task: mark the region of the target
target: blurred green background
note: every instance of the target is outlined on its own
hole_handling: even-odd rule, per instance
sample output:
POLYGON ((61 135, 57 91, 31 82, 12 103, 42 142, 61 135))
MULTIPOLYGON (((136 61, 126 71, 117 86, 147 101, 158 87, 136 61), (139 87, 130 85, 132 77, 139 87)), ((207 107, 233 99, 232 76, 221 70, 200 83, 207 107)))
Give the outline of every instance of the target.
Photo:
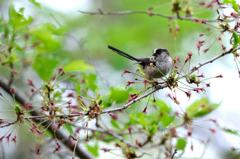
MULTIPOLYGON (((210 51, 206 54, 202 56, 198 56, 196 45, 197 41, 201 39, 198 36, 199 33, 205 33, 205 39, 210 34, 205 31, 210 26, 204 26, 199 23, 196 24, 192 21, 171 20, 157 16, 150 16, 146 14, 112 15, 94 15, 82 14, 77 10, 93 12, 98 12, 98 8, 105 12, 110 12, 132 10, 141 10, 146 11, 150 7, 164 5, 152 11, 164 14, 171 15, 171 4, 169 0, 154 1, 138 0, 117 0, 113 1, 101 0, 70 0, 67 2, 64 0, 54 0, 50 2, 46 0, 38 1, 41 5, 40 8, 26 0, 0 0, 0 12, 4 19, 8 19, 8 8, 12 3, 17 11, 21 7, 25 7, 24 14, 26 17, 30 15, 34 18, 33 26, 44 22, 51 22, 57 27, 64 26, 66 33, 61 42, 61 46, 56 50, 43 53, 43 62, 45 57, 56 59, 60 59, 55 67, 61 67, 73 60, 82 58, 85 62, 95 66, 99 81, 102 85, 103 90, 107 91, 110 86, 124 86, 127 80, 133 80, 133 76, 125 76, 120 79, 123 68, 134 72, 136 69, 133 62, 114 53, 106 47, 110 45, 130 54, 137 57, 144 57, 151 56, 153 48, 166 48, 170 53, 171 57, 179 56, 184 61, 189 51, 193 52, 193 65, 204 61, 208 58, 216 56, 216 54, 221 52, 219 45, 213 45, 210 51), (169 33, 169 26, 170 22, 174 31, 176 23, 180 29, 175 41, 174 33, 169 33)), ((8 147, 3 142, 2 145, 6 151, 6 158, 25 158, 27 153, 31 150, 33 137, 19 134, 19 136, 23 136, 17 144, 16 148, 12 145, 8 147)), ((196 17, 210 19, 217 18, 214 10, 207 11, 203 9, 199 11, 193 7, 193 11, 196 17)), ((16 85, 25 90, 23 83, 30 77, 37 80, 41 83, 41 79, 32 70, 23 78, 26 80, 19 81, 16 85)), ((216 154, 222 150, 227 151, 227 150, 213 139, 215 142, 212 146, 220 145, 217 149, 216 154)), ((169 91, 165 90, 158 95, 168 102, 174 105, 170 100, 165 98, 165 94, 169 91)), ((229 69, 235 67, 231 62, 227 63, 226 61, 220 60, 222 65, 230 66, 229 69)), ((221 65, 216 65, 215 73, 222 73, 221 65)), ((198 94, 194 94, 192 101, 199 98, 198 94)), ((26 134, 27 130, 19 130, 20 133, 26 134)), ((210 68, 204 67, 200 71, 210 70, 210 68)), ((194 5, 201 1, 190 1, 194 5)), ((214 39, 208 43, 208 47, 213 43, 214 39)), ((214 96, 207 92, 204 96, 214 96)), ((219 97, 215 101, 221 101, 223 97, 219 97)), ((209 153, 209 156, 215 156, 215 153, 209 153)), ((34 158, 34 155, 30 155, 26 158, 34 158)), ((5 70, 1 67, 1 71, 4 75, 5 70)), ((3 133, 8 130, 6 128, 0 132, 3 133)), ((208 75, 210 76, 213 73, 209 71, 208 75)), ((133 87, 140 90, 137 85, 133 87)), ((53 154, 50 158, 57 157, 53 154)), ((44 64, 36 67, 44 67, 44 64)), ((186 97, 183 97, 186 104, 186 97)), ((179 95, 180 101, 182 96, 179 95)))

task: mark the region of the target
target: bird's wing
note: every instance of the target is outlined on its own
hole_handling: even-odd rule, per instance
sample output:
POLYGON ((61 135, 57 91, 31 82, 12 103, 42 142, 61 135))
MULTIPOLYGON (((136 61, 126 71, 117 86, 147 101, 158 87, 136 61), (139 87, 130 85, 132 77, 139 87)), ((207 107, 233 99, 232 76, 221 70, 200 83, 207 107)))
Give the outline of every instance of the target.
POLYGON ((155 62, 152 58, 149 57, 145 58, 139 58, 139 62, 137 62, 143 65, 149 65, 150 63, 154 63, 152 64, 155 65, 155 62))

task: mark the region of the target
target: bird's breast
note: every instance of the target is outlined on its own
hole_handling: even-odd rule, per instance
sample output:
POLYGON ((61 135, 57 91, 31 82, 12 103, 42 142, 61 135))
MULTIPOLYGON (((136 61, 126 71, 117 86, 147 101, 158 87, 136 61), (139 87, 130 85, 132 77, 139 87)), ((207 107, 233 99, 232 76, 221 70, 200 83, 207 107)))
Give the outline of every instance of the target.
POLYGON ((147 65, 141 66, 143 70, 143 72, 147 75, 149 79, 155 78, 159 78, 163 77, 168 74, 171 68, 172 60, 171 58, 170 58, 160 62, 158 61, 156 61, 155 66, 147 65))

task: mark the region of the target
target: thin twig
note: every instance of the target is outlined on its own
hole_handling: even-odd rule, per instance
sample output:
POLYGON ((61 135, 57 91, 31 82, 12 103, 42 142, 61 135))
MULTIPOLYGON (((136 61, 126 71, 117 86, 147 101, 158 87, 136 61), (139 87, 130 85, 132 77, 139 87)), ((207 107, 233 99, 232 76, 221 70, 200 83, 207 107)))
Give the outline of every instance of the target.
MULTIPOLYGON (((68 138, 68 135, 67 135, 62 131, 58 129, 55 131, 56 137, 57 139, 61 141, 64 145, 73 151, 74 147, 74 141, 71 145, 70 143, 72 143, 68 138)), ((14 92, 16 101, 22 105, 23 105, 28 101, 24 95, 23 95, 24 93, 19 91, 18 89, 14 88, 15 90, 14 92)), ((79 143, 76 148, 76 154, 81 158, 92 159, 93 157, 86 151, 79 146, 79 143)), ((4 80, 0 78, 0 87, 4 90, 9 94, 11 95, 12 93, 11 94, 10 89, 13 87, 9 87, 8 83, 4 81, 4 80)), ((30 112, 33 118, 37 116, 40 116, 40 112, 35 110, 30 112)), ((54 132, 52 126, 49 126, 48 129, 50 133, 54 134, 54 132)), ((38 122, 38 120, 35 120, 35 122, 38 122)))
MULTIPOLYGON (((228 54, 235 52, 240 49, 240 46, 235 49, 231 49, 227 51, 220 54, 221 55, 216 56, 213 58, 206 61, 202 63, 200 63, 196 66, 193 67, 193 70, 188 74, 190 75, 191 74, 203 66, 207 64, 212 63, 218 59, 228 54)), ((181 75, 183 76, 179 76, 179 78, 182 78, 187 76, 185 75, 181 75)), ((188 84, 190 82, 188 78, 187 80, 188 84)))
POLYGON ((14 76, 13 70, 14 72, 14 66, 12 62, 8 65, 10 65, 11 73, 9 83, 8 84, 10 88, 12 84, 13 84, 15 75, 14 76))
POLYGON ((19 120, 17 118, 16 120, 9 122, 5 124, 0 125, 0 128, 6 127, 14 124, 19 120))
MULTIPOLYGON (((146 97, 152 94, 160 89, 166 88, 167 86, 167 84, 165 82, 164 84, 158 85, 156 88, 149 92, 137 98, 126 104, 121 107, 104 111, 101 112, 101 114, 110 113, 118 111, 121 111, 127 108, 131 105, 141 100, 141 99, 146 97)), ((226 55, 236 51, 240 49, 240 45, 239 47, 235 49, 231 49, 228 51, 224 52, 221 54, 217 56, 202 63, 200 63, 196 66, 192 68, 195 68, 188 74, 191 74, 203 66, 209 63, 211 63, 220 58, 226 55)), ((65 115, 67 114, 60 115, 56 115, 56 117, 74 117, 82 116, 83 115, 87 116, 91 113, 88 112, 84 114, 73 114, 65 115)), ((24 117, 24 119, 42 118, 44 118, 47 116, 43 115, 40 115, 36 116, 24 117)), ((178 77, 181 78, 186 77, 185 75, 178 77)), ((1 87, 1 82, 0 85, 1 87)))
MULTIPOLYGON (((158 16, 170 19, 174 19, 185 20, 193 21, 197 18, 189 17, 173 16, 163 14, 149 11, 127 11, 111 12, 101 12, 103 11, 95 12, 89 12, 77 10, 80 12, 85 14, 96 15, 118 15, 135 14, 148 14, 150 16, 158 16)), ((218 22, 218 20, 214 19, 197 19, 200 20, 204 20, 206 22, 218 22)))
POLYGON ((176 148, 173 154, 172 153, 171 159, 174 159, 175 154, 177 153, 177 149, 176 148))

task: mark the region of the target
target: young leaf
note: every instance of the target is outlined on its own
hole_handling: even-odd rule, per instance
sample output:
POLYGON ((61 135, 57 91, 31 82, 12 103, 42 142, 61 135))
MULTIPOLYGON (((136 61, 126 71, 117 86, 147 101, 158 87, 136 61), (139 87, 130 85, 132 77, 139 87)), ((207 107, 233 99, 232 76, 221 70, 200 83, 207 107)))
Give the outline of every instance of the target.
POLYGON ((197 101, 192 104, 186 109, 186 113, 187 113, 189 117, 201 117, 210 113, 214 110, 219 107, 221 103, 214 103, 216 104, 209 103, 208 99, 207 98, 203 98, 203 99, 197 101))
POLYGON ((48 57, 42 56, 37 56, 32 66, 33 68, 44 81, 49 80, 52 76, 54 68, 56 68, 58 66, 59 62, 58 60, 48 57))
POLYGON ((124 103, 128 100, 129 96, 129 90, 127 90, 123 88, 121 89, 122 88, 111 87, 110 90, 109 97, 108 101, 111 102, 116 102, 116 104, 120 103, 124 103))
POLYGON ((99 155, 99 146, 97 142, 94 146, 90 146, 89 144, 86 144, 86 147, 88 150, 90 152, 96 157, 100 156, 99 155))
POLYGON ((118 129, 120 129, 119 125, 118 125, 114 119, 112 119, 111 122, 112 126, 113 126, 118 129))
MULTIPOLYGON (((81 79, 82 81, 77 80, 79 79, 70 78, 72 79, 68 79, 72 81, 75 83, 76 90, 77 88, 77 93, 78 95, 82 94, 83 95, 81 91, 82 89, 85 93, 89 90, 89 87, 92 91, 96 92, 96 91, 98 88, 97 83, 96 85, 97 81, 97 75, 92 73, 90 74, 85 74, 84 72, 80 72, 81 74, 81 79)), ((86 95, 88 94, 84 94, 86 95)))
POLYGON ((138 124, 143 125, 141 126, 145 129, 148 124, 149 121, 146 119, 147 115, 140 113, 135 113, 133 114, 129 114, 130 116, 130 123, 133 124, 137 125, 138 124))
POLYGON ((147 79, 148 79, 148 78, 144 72, 143 74, 143 72, 140 65, 137 65, 137 70, 140 75, 147 79))
POLYGON ((233 48, 236 48, 240 43, 240 37, 234 30, 233 32, 233 48))
POLYGON ((176 116, 171 116, 168 114, 167 113, 163 114, 163 116, 162 113, 160 113, 161 116, 162 114, 161 118, 160 119, 163 126, 166 127, 168 126, 174 121, 175 117, 176 116))
POLYGON ((58 30, 53 24, 49 23, 42 23, 44 24, 40 24, 30 30, 30 34, 38 40, 40 40, 42 45, 38 46, 42 52, 46 50, 51 51, 60 47, 60 40, 61 40, 60 36, 56 36, 55 32, 58 30))
POLYGON ((10 22, 15 30, 17 30, 21 28, 25 28, 28 25, 33 21, 33 19, 30 15, 28 19, 26 19, 23 15, 24 8, 20 8, 19 12, 16 11, 14 7, 15 6, 11 4, 9 8, 9 14, 10 22))
POLYGON ((233 9, 238 13, 239 13, 238 8, 239 6, 236 2, 236 0, 225 0, 221 3, 224 4, 231 4, 233 9))
POLYGON ((10 55, 10 62, 14 63, 18 61, 18 59, 17 55, 14 48, 13 50, 12 48, 12 51, 10 55))
POLYGON ((73 61, 72 61, 65 65, 63 68, 65 71, 91 71, 95 69, 94 66, 91 65, 86 63, 82 60, 75 60, 73 61))
POLYGON ((12 49, 12 50, 9 57, 8 58, 4 58, 1 60, 5 63, 3 64, 14 63, 18 61, 17 53, 16 55, 15 49, 12 49))
POLYGON ((76 91, 76 94, 79 95, 81 94, 81 86, 79 85, 81 85, 79 81, 77 80, 78 81, 74 82, 74 86, 76 91))
POLYGON ((161 112, 155 112, 151 114, 136 113, 132 114, 130 114, 130 124, 133 125, 141 125, 143 129, 144 129, 149 132, 149 134, 150 136, 156 133, 157 132, 159 127, 165 127, 169 125, 174 119, 174 115, 173 117, 169 117, 168 114, 163 115, 166 117, 163 117, 161 112), (171 121, 167 123, 168 120, 170 120, 171 121))
POLYGON ((177 140, 176 149, 180 150, 184 150, 186 146, 187 142, 185 139, 181 138, 180 138, 177 140))
POLYGON ((226 132, 240 137, 240 133, 238 131, 226 128, 222 128, 220 129, 226 132))
POLYGON ((97 90, 98 86, 96 84, 97 79, 97 75, 95 74, 88 74, 90 75, 86 76, 85 81, 86 79, 87 84, 91 90, 95 92, 97 90))
POLYGON ((158 106, 160 111, 165 112, 171 112, 172 110, 172 108, 167 105, 164 101, 157 99, 156 102, 152 102, 153 104, 158 106))
POLYGON ((73 134, 73 130, 71 125, 67 123, 65 123, 64 125, 64 129, 65 128, 70 132, 68 133, 73 134))
POLYGON ((154 104, 158 106, 159 107, 160 121, 162 124, 162 126, 166 127, 172 123, 175 117, 176 116, 172 116, 168 115, 172 112, 172 108, 168 106, 167 105, 164 101, 160 100, 157 100, 157 101, 152 104, 154 104))
POLYGON ((37 2, 35 1, 37 0, 27 0, 39 8, 41 8, 41 4, 37 2))

